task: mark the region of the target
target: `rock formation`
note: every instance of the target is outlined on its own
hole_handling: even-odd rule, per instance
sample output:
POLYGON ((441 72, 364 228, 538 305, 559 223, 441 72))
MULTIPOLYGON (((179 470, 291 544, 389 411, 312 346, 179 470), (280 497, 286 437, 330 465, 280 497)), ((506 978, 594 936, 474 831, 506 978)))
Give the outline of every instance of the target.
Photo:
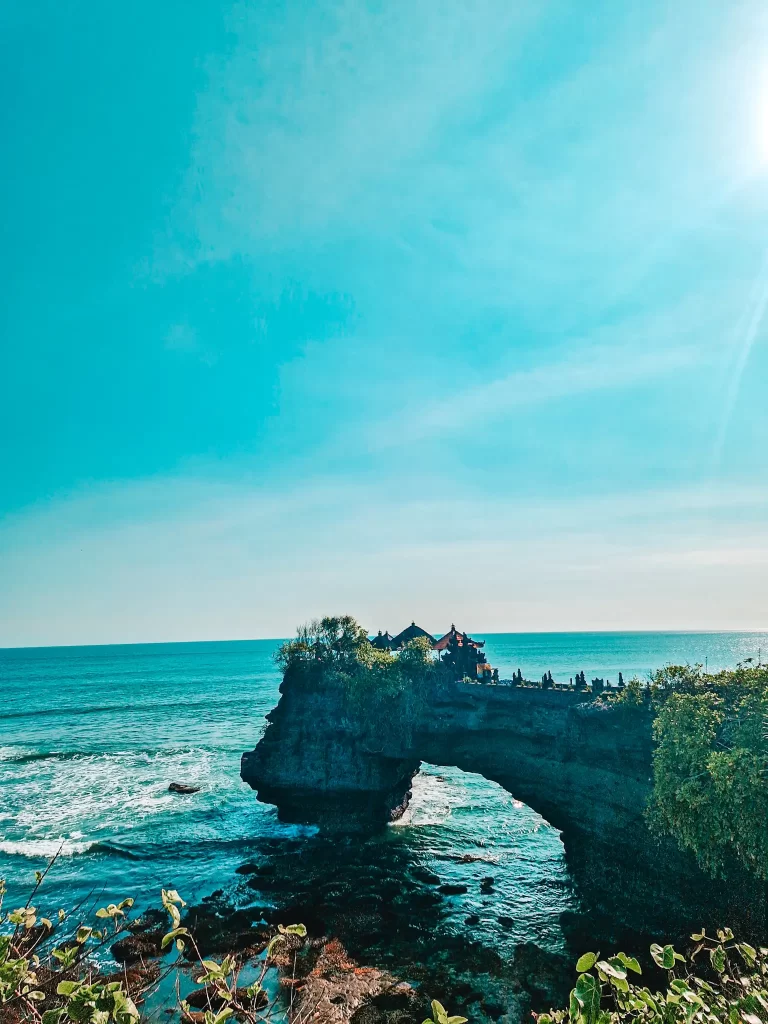
POLYGON ((412 778, 422 760, 482 774, 533 808, 560 831, 574 882, 590 909, 645 932, 693 926, 746 923, 751 933, 763 930, 762 920, 756 920, 749 884, 719 891, 672 842, 659 842, 646 828, 645 809, 652 784, 652 725, 650 708, 595 703, 589 693, 515 686, 470 686, 435 675, 421 699, 354 694, 341 677, 287 670, 278 706, 268 715, 269 727, 254 751, 243 754, 241 774, 264 801, 276 804, 282 819, 348 829, 380 826, 402 814, 408 803, 412 778))

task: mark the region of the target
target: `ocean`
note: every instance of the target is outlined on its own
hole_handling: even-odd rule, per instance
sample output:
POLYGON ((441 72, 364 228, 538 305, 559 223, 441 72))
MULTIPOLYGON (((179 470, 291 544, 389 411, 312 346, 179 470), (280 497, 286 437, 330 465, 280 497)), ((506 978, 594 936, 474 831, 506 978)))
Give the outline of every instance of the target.
MULTIPOLYGON (((279 675, 271 658, 279 641, 264 640, 0 650, 0 874, 8 884, 7 907, 24 901, 36 869, 61 852, 46 882, 41 905, 48 908, 134 896, 139 906, 156 904, 160 886, 176 888, 191 903, 217 892, 237 906, 285 904, 287 912, 304 914, 315 927, 327 927, 352 904, 375 906, 385 890, 393 907, 402 904, 402 928, 392 923, 385 933, 370 923, 361 949, 370 959, 397 960, 399 935, 413 954, 413 915, 429 921, 422 948, 486 947, 504 955, 527 941, 553 952, 564 950, 562 919, 575 906, 559 836, 539 815, 491 782, 448 766, 425 765, 415 780, 412 806, 403 820, 370 839, 331 843, 312 828, 282 824, 239 778, 240 756, 262 736, 265 715, 278 700, 279 675), (403 889, 402 878, 427 870, 466 890, 439 900, 403 889), (246 861, 269 862, 284 881, 262 892, 246 885, 236 869, 246 861), (198 786, 201 792, 186 797, 167 791, 171 781, 198 786), (341 863, 346 864, 347 887, 335 885, 341 863)), ((715 670, 766 655, 766 633, 701 633, 485 634, 486 651, 504 679, 518 668, 530 679, 551 670, 556 681, 566 681, 579 671, 615 680, 620 670, 626 680, 669 663, 700 662, 715 670)))

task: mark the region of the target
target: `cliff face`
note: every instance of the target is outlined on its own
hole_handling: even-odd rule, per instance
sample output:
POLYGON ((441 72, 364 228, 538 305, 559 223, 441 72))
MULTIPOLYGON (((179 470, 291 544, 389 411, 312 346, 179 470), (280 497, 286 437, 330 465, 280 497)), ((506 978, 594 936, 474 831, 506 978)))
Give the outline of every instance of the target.
POLYGON ((746 921, 751 934, 762 930, 763 900, 755 921, 754 889, 747 885, 718 888, 672 842, 659 842, 646 828, 644 812, 652 784, 652 724, 650 710, 593 704, 588 695, 561 691, 466 684, 437 679, 421 698, 351 695, 343 681, 331 675, 310 677, 289 671, 281 687, 282 697, 256 750, 243 755, 241 774, 264 801, 276 804, 283 819, 347 828, 380 826, 403 812, 408 802, 412 777, 422 760, 483 774, 532 807, 560 831, 574 882, 589 908, 618 922, 648 932, 746 921))

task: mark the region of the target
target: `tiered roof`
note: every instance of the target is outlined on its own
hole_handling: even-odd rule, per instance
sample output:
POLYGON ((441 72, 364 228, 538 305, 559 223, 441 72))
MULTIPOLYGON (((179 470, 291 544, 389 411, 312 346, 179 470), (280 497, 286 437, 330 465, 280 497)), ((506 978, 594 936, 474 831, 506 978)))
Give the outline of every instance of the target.
POLYGON ((485 641, 477 641, 473 639, 466 634, 456 630, 456 626, 452 623, 450 631, 434 643, 434 649, 438 651, 446 650, 452 642, 461 647, 465 646, 473 648, 477 650, 484 647, 485 641))

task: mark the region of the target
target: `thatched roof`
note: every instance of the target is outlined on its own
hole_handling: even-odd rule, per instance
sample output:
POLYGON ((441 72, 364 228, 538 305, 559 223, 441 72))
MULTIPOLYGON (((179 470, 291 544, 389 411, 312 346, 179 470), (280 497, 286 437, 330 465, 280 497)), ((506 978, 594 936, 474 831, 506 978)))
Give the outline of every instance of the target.
POLYGON ((383 632, 379 631, 377 636, 374 637, 371 641, 372 646, 377 649, 384 650, 391 649, 393 638, 388 631, 383 632))
POLYGON ((391 650, 397 650, 413 639, 420 637, 424 637, 428 638, 431 644, 435 645, 435 638, 425 630, 413 623, 394 637, 391 642, 391 650))

